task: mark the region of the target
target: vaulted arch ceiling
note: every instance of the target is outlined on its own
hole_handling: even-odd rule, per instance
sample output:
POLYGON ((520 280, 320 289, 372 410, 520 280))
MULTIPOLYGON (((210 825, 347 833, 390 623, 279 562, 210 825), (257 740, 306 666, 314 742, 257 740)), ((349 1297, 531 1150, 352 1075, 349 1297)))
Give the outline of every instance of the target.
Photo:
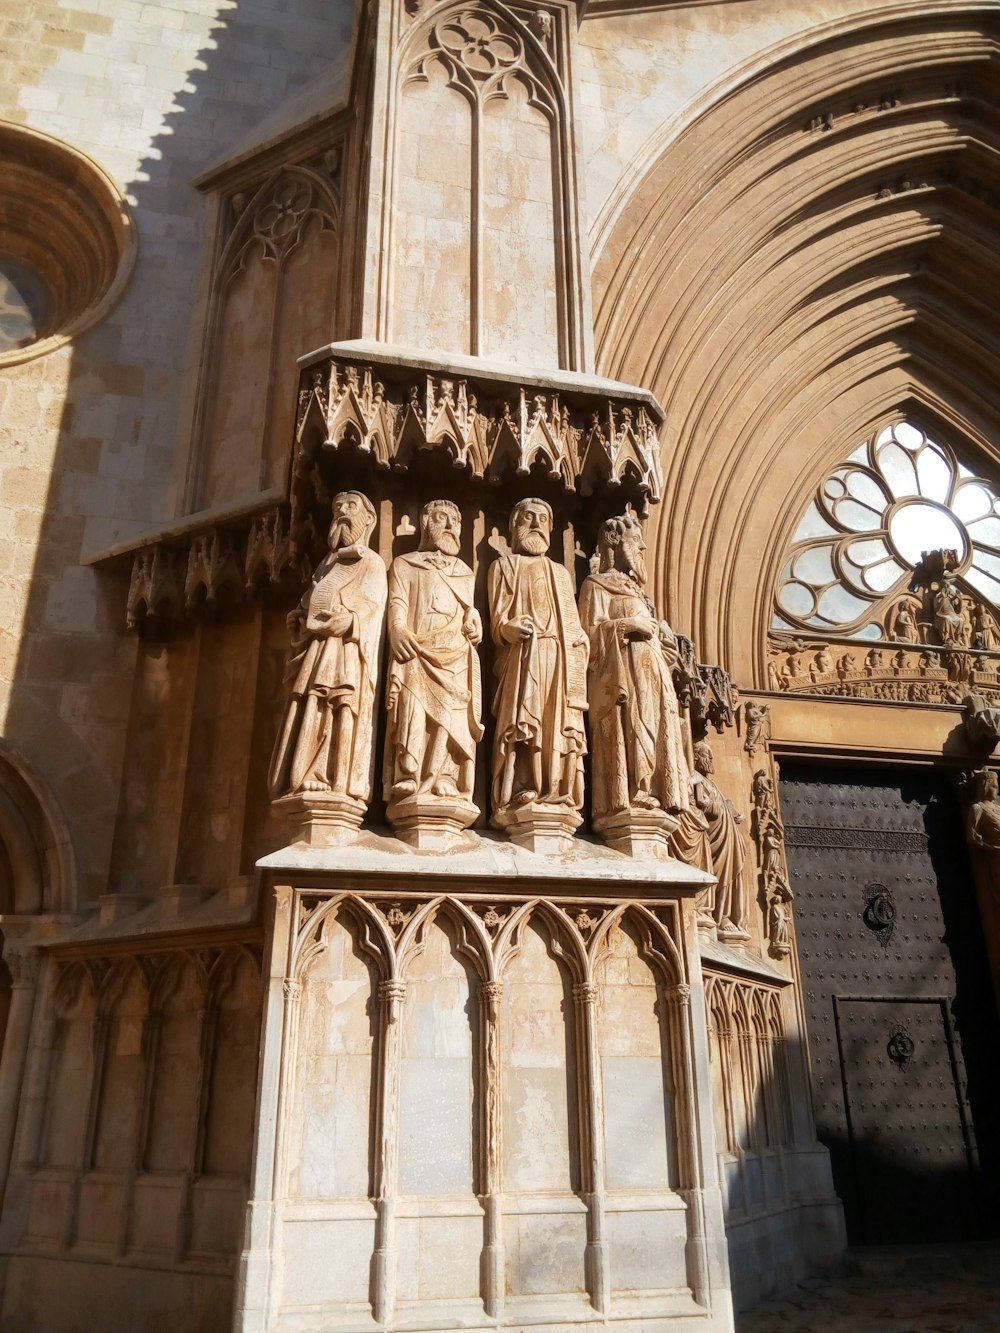
POLYGON ((695 634, 704 660, 724 660, 741 682, 763 684, 764 643, 781 556, 812 492, 828 470, 883 420, 906 415, 981 452, 983 468, 1000 469, 1000 21, 994 4, 906 4, 816 32, 810 42, 731 82, 656 151, 599 242, 594 267, 598 360, 602 373, 650 387, 666 406, 664 499, 650 540, 655 597, 679 628, 695 634))

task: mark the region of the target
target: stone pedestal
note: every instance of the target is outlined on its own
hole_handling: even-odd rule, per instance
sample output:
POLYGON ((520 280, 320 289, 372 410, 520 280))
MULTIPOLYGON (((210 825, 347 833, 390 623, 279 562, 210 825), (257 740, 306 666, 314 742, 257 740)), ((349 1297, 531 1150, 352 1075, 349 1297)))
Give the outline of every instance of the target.
POLYGON ((594 829, 606 844, 615 850, 634 857, 645 858, 672 859, 669 847, 669 835, 679 827, 679 820, 660 809, 634 808, 618 812, 594 821, 594 829))
POLYGON ((723 1213, 712 1126, 708 1040, 694 901, 710 878, 676 861, 635 860, 578 838, 556 859, 494 837, 466 832, 461 850, 420 853, 366 829, 350 847, 318 849, 296 844, 260 862, 270 916, 264 965, 267 978, 254 1162, 233 1328, 243 1333, 306 1333, 321 1328, 536 1329, 568 1333, 612 1325, 621 1333, 730 1333, 732 1322, 723 1213))
POLYGON ((582 817, 576 808, 567 804, 546 804, 534 802, 521 806, 509 806, 494 816, 494 824, 506 833, 513 843, 529 851, 544 855, 562 855, 572 848, 574 835, 582 822, 582 817))
POLYGON ((409 846, 417 850, 448 850, 461 845, 465 838, 465 832, 474 822, 481 812, 477 806, 458 797, 451 799, 432 796, 416 796, 389 803, 386 814, 398 837, 409 846))
POLYGON ((349 845, 356 839, 367 810, 366 804, 349 796, 328 791, 294 793, 272 802, 273 812, 293 827, 295 834, 293 844, 319 849, 349 845))

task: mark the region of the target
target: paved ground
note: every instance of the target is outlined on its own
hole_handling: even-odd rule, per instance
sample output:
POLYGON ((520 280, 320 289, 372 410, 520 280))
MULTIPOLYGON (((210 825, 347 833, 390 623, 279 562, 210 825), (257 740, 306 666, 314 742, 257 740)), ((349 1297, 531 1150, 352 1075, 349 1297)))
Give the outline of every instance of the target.
POLYGON ((973 1246, 896 1249, 891 1247, 851 1252, 843 1276, 806 1281, 782 1300, 769 1302, 737 1317, 736 1333, 1000 1333, 1000 1243, 973 1246))

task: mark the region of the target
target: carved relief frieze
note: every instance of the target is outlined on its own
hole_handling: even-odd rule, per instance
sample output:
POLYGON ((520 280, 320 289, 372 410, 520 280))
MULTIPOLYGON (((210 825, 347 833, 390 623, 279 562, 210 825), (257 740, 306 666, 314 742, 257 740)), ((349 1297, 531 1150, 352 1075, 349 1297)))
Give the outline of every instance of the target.
POLYGON ((511 474, 524 475, 539 463, 568 489, 588 496, 601 486, 629 481, 643 502, 660 500, 662 478, 656 425, 645 403, 591 392, 540 391, 536 385, 448 377, 373 363, 363 364, 332 357, 304 370, 300 392, 296 436, 300 451, 309 459, 320 449, 337 450, 344 442, 369 455, 378 466, 404 469, 418 450, 438 450, 473 476, 496 482, 511 474))
MULTIPOLYGON (((995 650, 916 643, 906 640, 861 643, 856 640, 818 640, 772 634, 769 641, 767 665, 768 688, 778 691, 837 697, 919 703, 960 705, 971 690, 992 704, 1000 704, 1000 654, 995 650)), ((904 617, 903 630, 911 628, 904 617)))

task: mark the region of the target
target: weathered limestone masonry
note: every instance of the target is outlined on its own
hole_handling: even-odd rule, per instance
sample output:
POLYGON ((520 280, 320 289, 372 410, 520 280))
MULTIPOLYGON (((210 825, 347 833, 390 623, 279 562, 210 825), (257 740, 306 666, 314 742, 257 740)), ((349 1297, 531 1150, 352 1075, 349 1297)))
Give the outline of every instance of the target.
POLYGON ((995 746, 1000 738, 1000 333, 998 325, 998 0, 238 0, 6 0, 0 23, 0 1330, 424 1330, 605 1327, 730 1331, 734 1310, 837 1263, 845 1243, 983 1233, 1000 1213, 1000 870, 995 746))

